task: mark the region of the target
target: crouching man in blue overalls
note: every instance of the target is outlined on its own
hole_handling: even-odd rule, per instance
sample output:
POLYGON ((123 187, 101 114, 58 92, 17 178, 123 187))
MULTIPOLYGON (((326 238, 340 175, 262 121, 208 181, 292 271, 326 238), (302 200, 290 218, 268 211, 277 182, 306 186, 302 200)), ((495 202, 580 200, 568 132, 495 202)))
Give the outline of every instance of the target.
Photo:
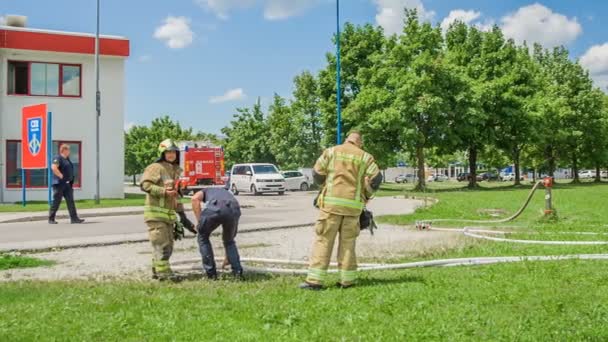
POLYGON ((202 258, 203 268, 208 278, 213 279, 217 279, 217 271, 212 246, 210 240, 210 236, 215 229, 221 225, 223 229, 222 236, 227 261, 231 266, 233 275, 241 280, 243 271, 235 239, 238 229, 238 224, 241 214, 240 205, 231 192, 222 188, 206 188, 196 193, 192 198, 192 207, 195 215, 198 220, 197 230, 199 247, 202 258), (202 203, 206 204, 202 209, 202 203))

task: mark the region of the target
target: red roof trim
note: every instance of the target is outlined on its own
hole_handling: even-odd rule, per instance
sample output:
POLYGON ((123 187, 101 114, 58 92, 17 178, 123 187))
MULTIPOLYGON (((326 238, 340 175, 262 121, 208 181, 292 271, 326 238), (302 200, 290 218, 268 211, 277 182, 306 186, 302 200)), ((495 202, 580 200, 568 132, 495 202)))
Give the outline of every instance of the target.
MULTIPOLYGON (((94 54, 95 48, 95 38, 93 37, 42 32, 18 31, 0 29, 0 48, 57 52, 87 54, 94 54)), ((130 51, 129 40, 124 39, 106 38, 100 38, 100 54, 110 56, 129 57, 130 51)))

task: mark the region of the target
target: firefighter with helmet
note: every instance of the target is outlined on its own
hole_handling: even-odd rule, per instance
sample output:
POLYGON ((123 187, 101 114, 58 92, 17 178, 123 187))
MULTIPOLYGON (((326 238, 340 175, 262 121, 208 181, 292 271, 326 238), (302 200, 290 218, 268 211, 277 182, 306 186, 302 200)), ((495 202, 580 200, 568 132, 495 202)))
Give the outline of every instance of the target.
POLYGON ((195 234, 194 226, 185 215, 183 206, 180 202, 181 192, 179 181, 181 170, 179 166, 179 149, 173 140, 167 139, 159 144, 159 159, 147 167, 143 174, 141 182, 141 189, 147 194, 144 209, 144 221, 148 227, 149 239, 153 248, 152 270, 154 279, 175 281, 180 279, 172 273, 169 261, 173 251, 174 240, 184 236, 184 227, 195 234))
POLYGON ((363 142, 361 132, 351 130, 344 144, 327 149, 317 161, 314 168, 313 175, 316 183, 321 185, 322 189, 315 203, 320 212, 315 228, 315 235, 307 278, 300 288, 310 290, 317 290, 322 289, 326 278, 335 240, 338 240, 338 266, 340 274, 340 281, 337 285, 342 288, 347 288, 353 286, 356 278, 357 266, 355 247, 360 230, 360 219, 366 203, 372 198, 373 194, 380 187, 382 176, 373 156, 362 149, 363 142))

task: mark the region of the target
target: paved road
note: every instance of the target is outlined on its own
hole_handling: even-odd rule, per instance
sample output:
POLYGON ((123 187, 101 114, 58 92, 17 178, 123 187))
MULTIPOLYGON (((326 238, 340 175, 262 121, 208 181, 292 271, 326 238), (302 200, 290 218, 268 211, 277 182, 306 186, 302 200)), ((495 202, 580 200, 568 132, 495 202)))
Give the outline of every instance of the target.
MULTIPOLYGON (((119 241, 135 241, 146 239, 146 232, 144 223, 141 215, 130 216, 100 217, 87 219, 86 223, 81 225, 72 225, 64 221, 57 225, 49 225, 45 222, 8 223, 0 225, 0 250, 27 249, 37 249, 67 246, 106 243, 113 243, 119 241)), ((312 224, 317 216, 317 210, 312 207, 312 200, 315 193, 289 193, 284 196, 238 196, 239 201, 244 205, 250 205, 254 208, 244 208, 240 224, 240 231, 254 230, 264 228, 312 224)), ((377 215, 408 213, 414 210, 418 202, 410 200, 386 198, 380 198, 375 200, 371 207, 377 215)))

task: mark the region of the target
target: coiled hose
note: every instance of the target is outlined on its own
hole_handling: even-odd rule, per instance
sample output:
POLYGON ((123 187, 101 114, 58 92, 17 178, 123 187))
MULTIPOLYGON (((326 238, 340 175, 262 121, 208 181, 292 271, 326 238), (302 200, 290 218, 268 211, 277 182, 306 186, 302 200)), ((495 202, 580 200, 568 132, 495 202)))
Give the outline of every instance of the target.
MULTIPOLYGON (((367 272, 373 271, 399 270, 426 267, 437 267, 470 266, 529 261, 553 261, 578 259, 583 260, 608 260, 608 254, 575 254, 573 255, 536 256, 477 257, 469 258, 442 259, 426 261, 392 264, 379 264, 375 263, 359 264, 359 271, 367 272)), ((608 241, 558 241, 524 240, 510 239, 493 237, 480 234, 506 234, 510 232, 471 227, 466 227, 461 229, 441 228, 434 228, 430 230, 452 232, 462 232, 465 236, 499 242, 506 242, 532 244, 561 245, 601 245, 608 244, 608 241)), ((533 186, 524 203, 514 214, 504 219, 492 220, 446 219, 434 219, 425 221, 430 223, 447 222, 454 222, 486 224, 511 222, 520 216, 529 205, 535 192, 543 182, 539 181, 533 186)), ((245 272, 286 275, 307 275, 307 269, 251 266, 244 265, 245 272)), ((308 262, 304 261, 260 258, 241 258, 241 263, 265 264, 291 266, 295 265, 307 266, 308 262)), ((177 271, 201 271, 200 259, 189 259, 185 260, 172 262, 172 268, 177 271)), ((605 235, 601 233, 584 232, 559 232, 555 234, 605 235)), ((338 269, 329 269, 328 273, 337 273, 338 269)), ((336 262, 329 265, 335 267, 336 262)), ((215 261, 221 262, 220 258, 215 261)))

